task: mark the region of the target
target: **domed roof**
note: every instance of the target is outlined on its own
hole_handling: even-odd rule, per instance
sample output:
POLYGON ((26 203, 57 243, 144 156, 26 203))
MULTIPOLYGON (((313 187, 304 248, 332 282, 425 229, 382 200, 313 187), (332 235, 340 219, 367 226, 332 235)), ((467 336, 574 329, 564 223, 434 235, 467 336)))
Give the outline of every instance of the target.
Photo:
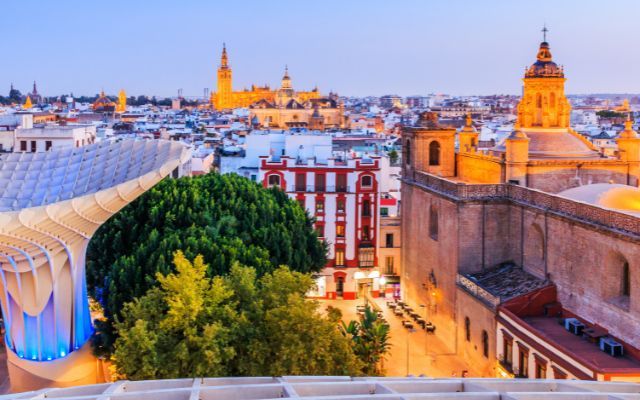
POLYGON ((543 41, 540 46, 537 56, 537 61, 530 66, 525 73, 525 78, 539 78, 552 77, 556 78, 558 77, 563 78, 564 74, 563 67, 559 66, 553 61, 548 42, 543 41))
POLYGON ((583 202, 640 216, 640 189, 636 187, 620 184, 596 183, 577 187, 560 192, 558 195, 574 200, 583 202))
POLYGON ((500 152, 506 152, 506 140, 513 139, 523 139, 522 135, 529 139, 529 157, 532 159, 598 159, 602 157, 599 152, 578 134, 564 128, 521 128, 520 131, 516 130, 509 136, 502 140, 493 150, 500 152))

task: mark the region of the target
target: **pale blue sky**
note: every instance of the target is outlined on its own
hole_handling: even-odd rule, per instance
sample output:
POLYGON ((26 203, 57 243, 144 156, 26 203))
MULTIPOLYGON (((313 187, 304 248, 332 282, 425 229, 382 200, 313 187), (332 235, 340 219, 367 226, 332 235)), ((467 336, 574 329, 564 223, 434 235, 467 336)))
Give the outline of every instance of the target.
POLYGON ((5 1, 1 8, 0 37, 4 43, 0 66, 0 92, 6 95, 11 81, 23 92, 30 90, 32 81, 37 79, 41 93, 48 95, 64 93, 95 94, 103 87, 110 94, 124 87, 129 94, 173 95, 182 87, 185 95, 202 95, 204 87, 213 88, 222 42, 227 42, 236 90, 252 83, 278 85, 284 66, 288 64, 295 89, 308 89, 317 84, 324 93, 332 89, 343 95, 424 94, 435 92, 458 94, 519 93, 523 68, 534 61, 544 22, 550 27, 549 40, 554 59, 565 66, 569 93, 602 92, 640 92, 640 52, 638 48, 640 1, 539 0, 535 1, 484 0, 401 0, 237 1, 174 0, 130 1, 59 1, 5 1))

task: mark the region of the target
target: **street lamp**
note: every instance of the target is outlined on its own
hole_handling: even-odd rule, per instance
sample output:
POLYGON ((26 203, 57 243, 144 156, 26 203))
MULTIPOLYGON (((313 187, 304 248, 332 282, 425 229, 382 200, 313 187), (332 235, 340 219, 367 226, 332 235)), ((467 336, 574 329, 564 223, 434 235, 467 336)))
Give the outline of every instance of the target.
POLYGON ((406 340, 406 376, 409 376, 409 359, 410 355, 409 348, 409 342, 410 334, 415 332, 415 329, 411 328, 410 327, 407 331, 406 340))

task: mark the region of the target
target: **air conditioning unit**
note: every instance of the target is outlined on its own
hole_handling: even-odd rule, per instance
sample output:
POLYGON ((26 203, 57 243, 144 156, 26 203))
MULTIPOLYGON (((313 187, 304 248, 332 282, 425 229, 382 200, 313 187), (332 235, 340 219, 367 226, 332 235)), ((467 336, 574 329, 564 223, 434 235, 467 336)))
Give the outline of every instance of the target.
POLYGON ((614 357, 622 356, 624 352, 622 345, 613 339, 609 337, 600 338, 600 349, 604 352, 614 357))
POLYGON ((565 319, 565 329, 571 333, 578 336, 581 336, 583 331, 585 327, 585 325, 575 318, 569 318, 565 319))

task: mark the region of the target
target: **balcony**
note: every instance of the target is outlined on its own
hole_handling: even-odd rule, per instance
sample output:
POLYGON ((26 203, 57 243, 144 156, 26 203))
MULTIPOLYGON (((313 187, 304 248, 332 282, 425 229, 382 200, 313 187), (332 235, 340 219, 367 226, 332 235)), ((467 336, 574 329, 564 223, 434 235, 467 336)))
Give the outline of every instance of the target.
POLYGON ((313 185, 293 185, 289 187, 289 192, 308 193, 350 193, 350 189, 349 186, 325 186, 317 185, 319 186, 313 185))

